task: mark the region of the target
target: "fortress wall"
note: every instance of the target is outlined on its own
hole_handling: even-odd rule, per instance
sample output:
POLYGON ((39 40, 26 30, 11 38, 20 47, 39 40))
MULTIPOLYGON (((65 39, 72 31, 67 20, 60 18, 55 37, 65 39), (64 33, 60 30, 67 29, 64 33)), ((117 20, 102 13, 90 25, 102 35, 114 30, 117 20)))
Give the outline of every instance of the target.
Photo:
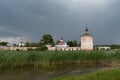
POLYGON ((12 47, 4 46, 0 46, 0 50, 13 50, 17 51, 15 50, 27 51, 28 48, 30 48, 34 49, 38 47, 12 47))
POLYGON ((75 50, 73 51, 80 50, 82 49, 79 47, 63 47, 65 48, 59 47, 48 47, 48 50, 52 51, 53 49, 53 51, 56 50, 66 51, 70 51, 75 50))
POLYGON ((4 46, 0 46, 0 50, 10 50, 10 47, 4 46))
MULTIPOLYGON (((59 50, 66 51, 72 51, 81 50, 81 48, 79 47, 63 47, 65 48, 57 47, 48 47, 48 50, 51 51, 59 50)), ((12 47, 4 46, 0 46, 0 50, 12 50, 17 51, 15 50, 27 51, 27 49, 31 48, 34 49, 38 47, 12 47)))

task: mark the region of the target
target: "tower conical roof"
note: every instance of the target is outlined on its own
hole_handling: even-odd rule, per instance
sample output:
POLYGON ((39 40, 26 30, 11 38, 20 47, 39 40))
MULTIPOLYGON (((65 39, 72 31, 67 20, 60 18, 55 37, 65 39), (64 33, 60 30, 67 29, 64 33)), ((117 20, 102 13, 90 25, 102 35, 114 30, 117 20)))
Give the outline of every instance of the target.
POLYGON ((89 31, 87 27, 86 27, 85 31, 89 31))
POLYGON ((91 36, 89 32, 87 25, 84 33, 82 36, 91 36))

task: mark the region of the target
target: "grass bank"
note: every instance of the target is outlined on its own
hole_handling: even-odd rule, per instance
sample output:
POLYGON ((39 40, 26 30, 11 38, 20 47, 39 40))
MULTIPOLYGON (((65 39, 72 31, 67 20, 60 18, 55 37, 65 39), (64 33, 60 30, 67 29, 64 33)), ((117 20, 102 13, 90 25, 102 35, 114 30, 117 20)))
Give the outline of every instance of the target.
POLYGON ((107 69, 103 70, 92 72, 85 74, 74 76, 62 77, 51 79, 49 80, 120 80, 120 69, 107 69))
POLYGON ((47 51, 43 52, 37 51, 0 51, 0 68, 10 68, 14 67, 31 66, 36 66, 34 67, 43 66, 48 66, 57 65, 55 66, 64 65, 71 65, 76 64, 80 65, 84 67, 88 67, 93 65, 96 66, 102 65, 103 66, 110 66, 114 63, 119 63, 120 61, 120 52, 119 50, 115 51, 110 50, 108 51, 47 51))

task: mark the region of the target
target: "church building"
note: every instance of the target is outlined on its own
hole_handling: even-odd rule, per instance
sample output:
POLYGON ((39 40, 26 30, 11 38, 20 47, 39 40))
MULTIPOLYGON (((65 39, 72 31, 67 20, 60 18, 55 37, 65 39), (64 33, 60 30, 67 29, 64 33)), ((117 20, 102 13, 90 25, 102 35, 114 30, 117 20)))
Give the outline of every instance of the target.
POLYGON ((87 26, 84 33, 81 37, 81 50, 93 50, 93 36, 91 35, 90 34, 88 29, 87 26))
POLYGON ((54 45, 58 48, 65 48, 70 46, 68 45, 67 44, 63 39, 62 37, 57 43, 57 45, 54 45))

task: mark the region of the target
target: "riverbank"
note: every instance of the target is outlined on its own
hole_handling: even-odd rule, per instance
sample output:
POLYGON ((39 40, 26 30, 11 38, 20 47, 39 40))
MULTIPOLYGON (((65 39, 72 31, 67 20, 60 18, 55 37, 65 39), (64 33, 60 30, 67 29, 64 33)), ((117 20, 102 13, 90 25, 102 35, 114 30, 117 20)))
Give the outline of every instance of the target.
POLYGON ((11 69, 4 71, 0 71, 0 80, 47 80, 51 78, 52 80, 52 78, 56 78, 60 76, 62 77, 63 76, 70 76, 83 74, 94 71, 99 70, 103 67, 96 67, 82 68, 78 65, 73 65, 71 66, 67 65, 65 66, 57 66, 43 67, 45 68, 41 67, 37 67, 39 68, 33 67, 27 67, 21 68, 11 69))
POLYGON ((113 64, 119 64, 120 60, 120 52, 119 50, 115 51, 117 50, 110 50, 106 51, 46 51, 42 52, 38 51, 0 51, 0 69, 2 70, 7 68, 24 67, 32 66, 37 67, 42 67, 40 66, 45 67, 54 66, 71 65, 80 65, 80 67, 84 67, 97 66, 104 66, 111 67, 115 65, 113 64))
POLYGON ((75 76, 62 77, 49 79, 50 80, 120 80, 120 68, 115 69, 117 68, 113 69, 109 69, 111 68, 107 69, 104 69, 97 71, 84 74, 75 76))

